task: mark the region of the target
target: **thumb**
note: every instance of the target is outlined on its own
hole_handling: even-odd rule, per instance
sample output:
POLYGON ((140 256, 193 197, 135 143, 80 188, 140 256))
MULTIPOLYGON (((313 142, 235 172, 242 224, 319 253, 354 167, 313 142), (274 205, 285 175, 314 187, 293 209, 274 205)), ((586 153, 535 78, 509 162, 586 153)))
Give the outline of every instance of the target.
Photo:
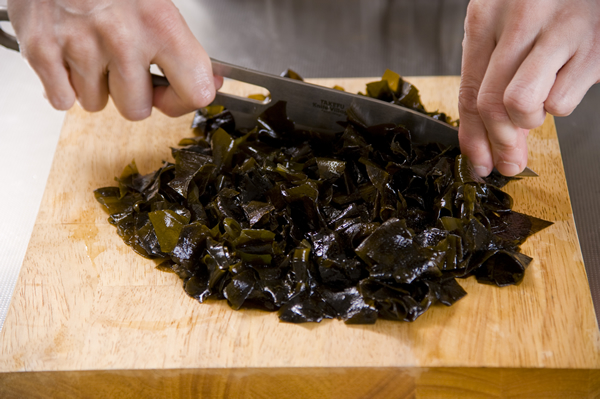
POLYGON ((168 116, 177 117, 208 105, 214 100, 216 89, 222 85, 222 78, 213 76, 210 58, 186 25, 184 30, 179 38, 163 48, 155 57, 152 62, 160 66, 169 82, 170 86, 154 88, 153 105, 168 116))

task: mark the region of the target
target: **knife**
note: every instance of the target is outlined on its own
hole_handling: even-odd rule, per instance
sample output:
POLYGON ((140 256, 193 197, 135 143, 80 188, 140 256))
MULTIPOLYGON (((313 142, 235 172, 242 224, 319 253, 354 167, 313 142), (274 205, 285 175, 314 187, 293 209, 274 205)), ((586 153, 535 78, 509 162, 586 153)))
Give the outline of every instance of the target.
MULTIPOLYGON (((331 133, 340 131, 341 127, 338 122, 345 121, 348 110, 353 109, 357 111, 367 126, 383 124, 401 124, 410 131, 412 140, 418 144, 438 142, 445 146, 459 146, 458 129, 446 123, 416 111, 394 104, 372 98, 265 73, 211 59, 214 74, 267 89, 271 95, 264 101, 247 98, 221 92, 217 92, 213 103, 221 105, 228 109, 235 118, 236 126, 251 128, 255 126, 257 118, 268 108, 279 101, 286 101, 287 116, 294 122, 296 127, 300 129, 331 133)), ((0 44, 7 48, 19 51, 17 39, 0 29, 0 44)), ((170 84, 165 77, 152 74, 153 86, 165 86, 170 84)), ((528 167, 518 177, 539 176, 528 167)), ((9 21, 6 9, 0 8, 0 21, 9 21)))

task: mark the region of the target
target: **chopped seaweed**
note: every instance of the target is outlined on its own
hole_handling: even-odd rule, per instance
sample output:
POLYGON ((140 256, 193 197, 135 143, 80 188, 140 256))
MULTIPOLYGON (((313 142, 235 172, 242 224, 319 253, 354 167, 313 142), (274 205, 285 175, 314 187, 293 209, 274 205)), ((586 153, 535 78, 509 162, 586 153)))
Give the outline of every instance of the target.
MULTIPOLYGON (((374 324, 378 318, 413 321, 437 302, 450 306, 467 294, 455 279, 473 276, 481 283, 502 286, 520 284, 531 258, 521 253, 519 246, 531 235, 553 223, 513 211, 511 197, 499 189, 512 179, 497 175, 480 178, 457 148, 445 148, 438 144, 417 145, 411 142, 410 132, 400 125, 366 126, 351 112, 345 127, 331 141, 311 132, 297 130, 286 115, 286 104, 280 101, 260 116, 253 130, 236 130, 232 113, 220 106, 210 106, 197 112, 193 126, 196 137, 184 139, 172 151, 174 163, 166 162, 158 171, 142 176, 134 162, 126 166, 115 187, 99 188, 93 193, 126 244, 141 256, 164 260, 157 269, 176 273, 183 280, 184 292, 201 302, 208 298, 225 299, 233 309, 254 308, 277 311, 282 322, 318 322, 325 318, 338 318, 349 324, 374 324)), ((391 71, 386 71, 381 81, 367 84, 367 95, 406 106, 455 125, 444 113, 426 113, 416 88, 391 71)), ((289 70, 283 76, 301 80, 297 73, 289 70)))

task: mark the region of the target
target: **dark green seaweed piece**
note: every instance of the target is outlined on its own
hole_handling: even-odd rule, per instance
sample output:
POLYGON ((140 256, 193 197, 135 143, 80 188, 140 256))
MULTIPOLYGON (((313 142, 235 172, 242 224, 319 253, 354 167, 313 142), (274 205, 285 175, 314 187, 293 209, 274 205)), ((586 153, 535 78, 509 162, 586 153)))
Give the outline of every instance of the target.
POLYGON ((447 306, 451 306, 452 305, 467 294, 466 292, 458 283, 454 278, 449 278, 436 281, 429 280, 427 283, 439 302, 447 306))
POLYGON ((176 245, 173 248, 171 252, 171 257, 174 262, 185 268, 185 270, 191 271, 195 271, 201 258, 200 256, 204 248, 206 239, 211 236, 209 228, 205 225, 198 222, 194 222, 184 226, 181 231, 176 245))
POLYGON ((332 314, 336 317, 342 320, 347 324, 373 324, 376 322, 378 315, 377 309, 372 301, 366 301, 356 287, 350 287, 341 291, 322 290, 322 296, 329 308, 328 313, 332 314))
POLYGON ((154 229, 162 252, 171 252, 176 246, 183 228, 189 221, 189 217, 187 218, 179 214, 172 210, 159 210, 148 213, 148 217, 154 229))
POLYGON ((413 240, 414 235, 403 220, 392 218, 387 221, 378 228, 356 248, 356 252, 369 267, 371 276, 386 281, 394 281, 407 284, 412 282, 421 275, 429 275, 436 276, 441 274, 439 269, 442 265, 443 260, 443 254, 433 249, 421 246, 413 240))
POLYGON ((500 250, 488 257, 481 267, 479 267, 475 273, 476 278, 478 282, 488 284, 494 284, 500 287, 518 284, 522 281, 525 271, 533 259, 519 252, 500 250))
POLYGON ((249 268, 235 275, 224 289, 223 294, 232 308, 236 310, 240 309, 244 303, 249 297, 255 289, 256 281, 254 274, 249 268))
POLYGON ((117 187, 103 187, 105 188, 100 188, 94 191, 95 199, 102 205, 103 205, 108 214, 112 215, 133 212, 133 206, 144 198, 138 193, 132 194, 121 198, 120 193, 120 189, 117 187))
POLYGON ((293 137, 294 131, 294 122, 287 117, 285 101, 278 101, 259 116, 257 122, 259 130, 258 129, 258 134, 262 139, 274 144, 274 140, 286 142, 290 139, 287 136, 293 137))
MULTIPOLYGON (((522 242, 552 223, 513 211, 513 199, 500 188, 513 179, 494 174, 481 179, 458 148, 413 143, 407 128, 377 120, 357 106, 352 106, 338 133, 326 139, 313 132, 299 131, 286 114, 286 103, 278 102, 259 116, 255 129, 236 130, 230 111, 213 105, 197 112, 193 127, 196 137, 183 139, 172 153, 175 162, 164 162, 159 170, 142 176, 133 160, 116 179, 118 186, 95 189, 94 196, 110 216, 109 220, 125 243, 141 256, 163 260, 158 269, 175 273, 182 279, 185 292, 202 303, 208 298, 227 300, 232 309, 255 308, 278 312, 282 321, 296 323, 335 318, 350 324, 372 324, 379 318, 412 322, 437 302, 449 306, 467 295, 456 279, 474 276, 480 283, 501 286, 520 284, 532 259, 519 251, 522 242)), ((409 107, 452 124, 445 114, 425 111, 416 88, 391 71, 386 71, 381 81, 367 84, 367 95, 409 107)), ((301 79, 290 70, 286 77, 301 79)))
POLYGON ((322 180, 337 179, 343 175, 345 170, 345 162, 334 158, 330 158, 316 157, 316 162, 318 167, 319 175, 322 180))
POLYGON ((226 131, 219 127, 212 135, 211 146, 214 162, 219 172, 227 170, 230 168, 233 155, 235 141, 226 131))
POLYGON ((203 108, 195 114, 192 126, 196 135, 207 135, 218 128, 222 128, 227 131, 235 131, 235 121, 233 116, 229 110, 224 109, 224 107, 218 105, 214 105, 203 108))
POLYGON ((289 68, 280 75, 283 77, 284 77, 296 80, 303 81, 304 79, 296 72, 289 68))
POLYGON ((323 318, 334 318, 327 313, 327 307, 325 301, 321 298, 317 296, 310 296, 307 292, 303 291, 298 294, 293 296, 285 303, 281 307, 279 313, 279 317, 281 321, 293 323, 314 322, 319 322, 323 320, 323 318))
POLYGON ((206 164, 212 163, 212 158, 202 154, 192 151, 172 149, 172 152, 175 159, 175 177, 167 184, 184 198, 187 198, 188 194, 188 190, 190 183, 206 164))
POLYGON ((392 102, 428 115, 435 119, 437 119, 453 125, 458 125, 458 121, 454 121, 444 113, 438 111, 430 112, 426 111, 421 101, 418 89, 413 85, 406 81, 398 74, 390 70, 386 70, 383 75, 381 80, 367 84, 367 95, 387 102, 392 102))
POLYGON ((255 201, 251 201, 247 204, 242 204, 243 209, 251 227, 256 224, 267 215, 269 215, 276 208, 271 204, 265 202, 255 201))
POLYGON ((359 283, 359 290, 366 300, 371 301, 377 309, 380 317, 385 319, 401 321, 414 321, 430 307, 435 297, 425 281, 416 281, 411 284, 399 284, 391 282, 384 282, 374 277, 370 277, 363 280, 359 283))
POLYGON ((490 215, 489 218, 491 224, 490 228, 491 232, 499 238, 513 243, 519 245, 523 243, 529 236, 551 225, 552 223, 544 220, 510 210, 505 212, 490 215))

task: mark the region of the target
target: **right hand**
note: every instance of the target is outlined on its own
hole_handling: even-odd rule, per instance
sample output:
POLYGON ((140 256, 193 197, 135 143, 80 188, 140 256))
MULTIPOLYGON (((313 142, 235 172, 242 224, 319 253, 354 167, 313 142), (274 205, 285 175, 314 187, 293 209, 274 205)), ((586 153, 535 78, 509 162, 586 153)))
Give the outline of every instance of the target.
POLYGON ((70 109, 76 99, 86 111, 94 112, 104 109, 110 95, 121 114, 129 120, 140 120, 150 116, 153 105, 168 116, 179 116, 210 104, 223 78, 213 76, 210 59, 185 22, 178 10, 170 0, 8 0, 8 12, 24 57, 41 79, 47 98, 54 108, 61 110, 70 109), (149 68, 151 64, 159 65, 169 80, 170 86, 153 88, 149 68))

